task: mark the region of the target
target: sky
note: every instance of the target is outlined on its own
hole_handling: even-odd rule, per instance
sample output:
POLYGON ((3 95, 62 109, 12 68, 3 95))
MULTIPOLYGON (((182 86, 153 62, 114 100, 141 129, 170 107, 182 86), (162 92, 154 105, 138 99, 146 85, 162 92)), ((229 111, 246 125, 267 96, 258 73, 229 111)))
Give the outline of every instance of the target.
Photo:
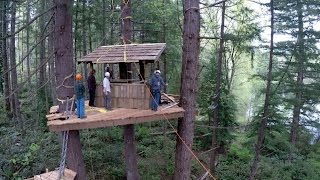
MULTIPOLYGON (((256 20, 259 22, 260 26, 269 26, 270 24, 270 18, 269 9, 254 2, 264 3, 268 3, 271 1, 269 0, 254 0, 252 1, 250 0, 245 1, 250 8, 255 10, 257 14, 261 14, 262 16, 258 19, 256 20)), ((268 27, 262 29, 264 29, 264 30, 261 35, 262 39, 268 42, 270 41, 270 28, 268 27)), ((275 34, 274 36, 274 40, 275 42, 284 41, 290 39, 290 37, 279 34, 275 34)), ((314 25, 314 29, 318 31, 320 31, 320 21, 314 25)), ((318 46, 320 49, 320 44, 318 46)))

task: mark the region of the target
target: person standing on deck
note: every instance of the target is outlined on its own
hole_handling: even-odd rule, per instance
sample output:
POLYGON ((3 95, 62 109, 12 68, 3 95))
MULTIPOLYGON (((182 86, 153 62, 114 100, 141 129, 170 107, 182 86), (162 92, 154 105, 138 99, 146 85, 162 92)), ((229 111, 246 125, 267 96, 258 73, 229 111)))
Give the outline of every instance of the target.
POLYGON ((151 104, 151 109, 156 112, 159 105, 161 92, 161 85, 164 86, 168 86, 164 82, 160 75, 161 74, 160 70, 156 70, 152 76, 149 83, 151 90, 152 95, 151 104))
POLYGON ((96 90, 96 80, 94 74, 95 76, 95 71, 93 68, 92 70, 89 77, 88 77, 87 81, 89 93, 89 106, 94 107, 95 92, 96 90))
POLYGON ((105 95, 105 105, 106 109, 111 110, 112 110, 111 103, 111 90, 109 78, 110 78, 110 74, 109 72, 105 72, 105 76, 103 82, 103 91, 105 95))
POLYGON ((76 96, 77 114, 80 119, 86 118, 85 113, 85 87, 82 81, 82 76, 81 74, 77 74, 76 77, 75 90, 76 96))

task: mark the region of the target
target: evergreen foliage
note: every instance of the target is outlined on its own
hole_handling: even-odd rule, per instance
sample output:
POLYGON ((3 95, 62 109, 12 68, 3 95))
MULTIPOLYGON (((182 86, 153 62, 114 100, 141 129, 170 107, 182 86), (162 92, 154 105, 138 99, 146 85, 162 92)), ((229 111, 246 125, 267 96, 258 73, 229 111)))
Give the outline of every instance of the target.
MULTIPOLYGON (((201 50, 198 97, 197 101, 198 115, 195 122, 193 151, 207 167, 209 163, 209 153, 213 148, 211 142, 213 128, 218 129, 219 154, 216 171, 216 179, 248 179, 250 168, 255 151, 254 147, 257 137, 258 125, 261 120, 266 87, 269 48, 265 46, 264 38, 267 27, 260 22, 270 14, 260 14, 259 9, 251 9, 246 0, 237 0, 227 3, 221 91, 218 128, 212 126, 213 110, 212 103, 216 85, 215 78, 217 59, 221 6, 210 6, 211 1, 201 1, 201 50)), ((316 180, 320 178, 319 97, 320 77, 319 52, 319 20, 320 8, 318 0, 279 0, 275 2, 275 30, 276 40, 275 47, 268 121, 258 172, 257 179, 305 179, 316 180), (300 108, 298 112, 299 117, 296 143, 291 142, 294 108, 300 108), (302 74, 303 80, 298 82, 298 74, 302 74)), ((0 145, 0 179, 24 179, 44 172, 47 167, 51 171, 58 166, 60 158, 60 148, 59 135, 48 131, 45 116, 51 106, 55 104, 54 64, 46 63, 42 73, 38 72, 39 65, 51 55, 50 40, 51 25, 47 24, 53 12, 49 12, 27 25, 32 19, 50 7, 51 0, 42 1, 28 0, 17 2, 16 31, 26 25, 15 37, 16 63, 18 94, 21 110, 21 120, 17 121, 10 117, 14 110, 6 111, 6 80, 4 74, 10 67, 4 68, 5 60, 8 64, 11 59, 4 56, 4 49, 0 48, 0 145), (42 44, 38 42, 43 34, 48 36, 42 44), (45 51, 45 59, 40 57, 42 47, 45 51), (30 52, 28 59, 23 57, 28 53, 27 48, 30 52)), ((180 90, 181 73, 183 9, 181 1, 167 0, 133 0, 132 5, 133 36, 132 43, 163 42, 167 44, 165 54, 167 71, 168 93, 178 94, 180 90)), ((78 59, 101 45, 120 44, 120 1, 107 1, 73 0, 72 12, 73 20, 74 60, 78 59)), ((135 130, 137 143, 138 167, 141 179, 172 179, 175 171, 174 159, 176 135, 165 120, 137 125, 135 130)), ((121 126, 110 128, 85 130, 81 131, 82 148, 89 179, 125 179, 124 147, 121 126)), ((0 18, 1 26, 6 25, 7 33, 1 28, 2 41, 6 43, 9 50, 10 27, 12 0, 1 2, 0 18)), ((190 179, 200 179, 206 172, 198 161, 193 159, 190 179)), ((86 71, 82 65, 77 65, 77 71, 86 71)), ((267 3, 260 8, 267 8, 271 4, 267 3)), ((102 77, 98 68, 97 79, 102 77)), ((176 127, 177 121, 169 121, 176 127)))

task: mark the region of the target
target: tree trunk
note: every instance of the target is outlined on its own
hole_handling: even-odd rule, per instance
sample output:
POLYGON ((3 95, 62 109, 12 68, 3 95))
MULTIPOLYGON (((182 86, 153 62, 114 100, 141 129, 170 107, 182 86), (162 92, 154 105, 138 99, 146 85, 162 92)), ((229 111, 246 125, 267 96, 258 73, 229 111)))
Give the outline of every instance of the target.
MULTIPOLYGON (((44 65, 40 67, 39 72, 39 83, 38 87, 42 86, 45 82, 46 66, 47 65, 44 65)), ((40 59, 40 64, 43 64, 44 61, 46 61, 45 56, 45 40, 41 41, 40 44, 39 55, 40 59)), ((40 33, 43 33, 39 36, 40 38, 41 39, 44 35, 45 21, 45 17, 43 16, 42 15, 39 19, 39 23, 40 33)), ((40 99, 44 101, 45 99, 45 88, 41 88, 39 91, 40 99)), ((43 0, 41 1, 40 2, 40 8, 39 13, 42 13, 45 9, 45 1, 43 0)))
MULTIPOLYGON (((4 74, 3 73, 5 69, 3 68, 4 64, 4 59, 5 61, 3 54, 5 49, 3 49, 3 39, 0 43, 0 74, 4 74)), ((3 24, 4 16, 4 12, 3 14, 4 8, 3 10, 3 5, 1 2, 0 7, 1 11, 0 12, 0 36, 3 37, 5 36, 5 34, 3 30, 4 22, 3 24)), ((0 79, 0 94, 3 94, 4 90, 4 85, 3 87, 4 79, 2 76, 0 79)))
MULTIPOLYGON (((88 27, 89 39, 89 52, 92 52, 93 50, 92 34, 91 23, 91 16, 88 18, 90 19, 88 23, 88 27)), ((89 11, 92 12, 91 6, 90 8, 89 6, 89 11)))
MULTIPOLYGON (((69 97, 72 97, 74 93, 74 82, 73 51, 72 28, 72 23, 71 6, 73 1, 69 0, 68 1, 62 0, 54 0, 54 4, 56 7, 55 15, 54 34, 54 43, 56 70, 56 79, 58 87, 56 88, 57 94, 57 98, 60 100, 65 100, 69 97)), ((86 171, 82 153, 81 148, 80 136, 78 131, 69 131, 69 137, 67 153, 67 167, 77 173, 76 179, 78 180, 87 179, 86 171)), ((59 111, 62 112, 65 110, 65 103, 62 104, 59 100, 59 111)))
MULTIPOLYGON (((29 44, 30 36, 30 27, 29 25, 26 29, 26 51, 29 52, 30 50, 30 42, 29 44)), ((30 22, 30 4, 31 4, 30 0, 27 0, 27 7, 26 22, 30 22)), ((27 76, 29 77, 31 73, 30 72, 30 55, 28 55, 26 60, 27 66, 26 64, 27 68, 27 76)), ((30 77, 28 81, 29 85, 30 87, 31 85, 31 79, 30 77)))
MULTIPOLYGON (((82 0, 82 45, 83 49, 82 54, 83 56, 87 55, 87 38, 86 34, 87 36, 86 25, 87 19, 86 19, 87 17, 85 16, 86 12, 86 0, 82 0)), ((86 80, 88 76, 88 72, 87 65, 86 63, 83 63, 84 73, 84 82, 86 90, 88 90, 87 87, 87 82, 86 80)))
POLYGON ((137 180, 139 179, 139 175, 137 165, 137 156, 136 152, 135 139, 134 126, 135 125, 132 124, 124 126, 124 136, 125 150, 126 168, 126 176, 128 180, 137 180))
POLYGON ((87 38, 86 25, 86 19, 87 17, 85 16, 86 12, 86 0, 82 0, 82 14, 83 12, 82 19, 82 47, 83 49, 82 54, 83 56, 87 55, 87 41, 86 36, 87 38))
MULTIPOLYGON (((136 152, 135 139, 134 126, 135 125, 132 124, 124 126, 124 138, 125 148, 126 170, 126 175, 128 180, 136 180, 140 178, 139 175, 137 165, 137 156, 136 152)), ((124 0, 121 5, 121 28, 122 42, 125 44, 130 44, 130 40, 132 36, 132 32, 131 29, 132 27, 131 18, 131 5, 130 0, 124 0)), ((120 62, 119 69, 120 67, 120 72, 124 72, 125 71, 127 75, 127 79, 131 79, 131 75, 129 78, 127 71, 131 71, 131 64, 126 64, 128 63, 122 64, 120 62)))
POLYGON ((107 44, 107 40, 106 35, 107 35, 106 31, 107 27, 107 4, 106 0, 102 0, 103 14, 103 21, 102 36, 102 45, 106 45, 107 44))
MULTIPOLYGON (((49 61, 49 66, 50 70, 49 75, 51 80, 50 81, 51 96, 53 104, 56 104, 57 100, 56 91, 56 86, 55 69, 55 59, 56 58, 52 57, 51 58, 49 61)), ((51 33, 48 38, 48 54, 52 54, 52 53, 54 50, 54 33, 51 33)), ((53 30, 54 30, 55 19, 53 18, 50 23, 49 26, 49 32, 53 30)), ((48 1, 49 5, 48 7, 52 7, 53 2, 52 1, 48 1)), ((54 14, 54 13, 53 9, 50 13, 50 16, 54 14)))
POLYGON ((220 146, 219 142, 218 141, 218 127, 220 119, 219 118, 219 105, 221 90, 221 84, 222 68, 222 64, 224 48, 224 31, 225 11, 226 7, 225 5, 225 1, 223 1, 222 6, 222 19, 221 24, 220 39, 220 43, 218 59, 216 74, 216 80, 215 78, 216 83, 216 87, 213 99, 213 108, 214 106, 213 113, 213 127, 217 127, 212 129, 212 149, 210 155, 210 170, 212 175, 215 175, 216 168, 215 167, 216 161, 218 157, 218 153, 217 150, 220 146))
POLYGON ((183 44, 182 64, 181 87, 181 97, 180 102, 185 111, 183 119, 179 119, 178 124, 178 133, 180 137, 177 137, 176 151, 175 160, 175 167, 174 180, 180 180, 190 179, 191 163, 191 153, 184 143, 182 141, 184 141, 190 149, 192 149, 194 133, 194 124, 196 113, 196 99, 198 84, 198 80, 197 73, 198 75, 199 53, 200 43, 199 39, 200 25, 200 19, 199 0, 185 0, 183 8, 184 15, 184 19, 183 44))
MULTIPOLYGON (((163 55, 163 74, 164 82, 167 83, 167 56, 165 52, 163 55)), ((162 41, 164 43, 166 43, 166 35, 167 31, 166 31, 167 29, 166 20, 164 17, 162 26, 163 30, 162 41)), ((166 0, 163 0, 163 11, 165 10, 166 6, 166 0)), ((167 93, 167 86, 164 86, 164 92, 167 93)))
MULTIPOLYGON (((120 22, 121 26, 121 40, 123 43, 124 44, 130 44, 131 39, 132 35, 132 31, 131 12, 131 1, 129 0, 124 0, 121 5, 121 8, 122 10, 120 22)), ((132 73, 130 73, 132 68, 131 65, 131 63, 121 63, 119 64, 120 72, 122 72, 125 74, 119 78, 127 79, 131 79, 132 77, 132 73)))
POLYGON ((271 33, 270 52, 269 65, 268 69, 267 80, 266 95, 264 104, 263 113, 258 132, 258 137, 257 142, 255 146, 255 156, 253 160, 253 162, 250 169, 250 175, 249 180, 254 180, 257 173, 258 168, 258 164, 260 160, 261 152, 261 150, 263 146, 263 142, 265 137, 265 133, 267 124, 267 121, 269 117, 269 110, 271 91, 272 71, 273 57, 273 53, 274 47, 273 43, 274 35, 274 7, 273 0, 270 1, 271 23, 271 33))
POLYGON ((295 97, 296 103, 294 104, 293 111, 293 119, 291 124, 291 128, 289 140, 292 147, 289 151, 288 158, 290 162, 292 159, 292 148, 295 147, 298 135, 299 127, 299 123, 300 119, 301 109, 303 106, 303 99, 302 101, 303 95, 302 96, 303 91, 302 88, 303 90, 304 63, 304 39, 303 22, 303 18, 302 1, 298 0, 297 8, 298 20, 298 42, 297 40, 298 46, 298 52, 296 55, 295 59, 297 59, 298 63, 298 71, 296 83, 298 88, 297 92, 295 93, 295 97))
MULTIPOLYGON (((18 97, 19 91, 16 91, 16 92, 12 94, 12 99, 13 115, 18 121, 20 124, 20 105, 18 97)), ((15 36, 11 36, 10 39, 10 65, 11 67, 15 67, 16 63, 16 53, 15 48, 16 50, 15 43, 15 36)), ((14 1, 12 1, 11 14, 11 34, 14 34, 15 30, 16 20, 16 2, 14 1)), ((11 83, 12 91, 13 91, 18 88, 17 76, 17 72, 16 68, 13 68, 11 71, 11 83)))
MULTIPOLYGON (((3 78, 4 80, 4 93, 5 97, 8 97, 5 100, 5 105, 7 116, 8 117, 12 117, 11 111, 10 108, 10 99, 9 97, 11 89, 10 88, 10 81, 9 72, 7 73, 5 73, 3 78)), ((7 35, 7 1, 2 1, 1 4, 1 24, 2 28, 1 29, 2 32, 1 36, 3 37, 7 35)), ((7 54, 7 39, 3 39, 1 42, 1 56, 4 70, 9 69, 8 59, 7 54)))

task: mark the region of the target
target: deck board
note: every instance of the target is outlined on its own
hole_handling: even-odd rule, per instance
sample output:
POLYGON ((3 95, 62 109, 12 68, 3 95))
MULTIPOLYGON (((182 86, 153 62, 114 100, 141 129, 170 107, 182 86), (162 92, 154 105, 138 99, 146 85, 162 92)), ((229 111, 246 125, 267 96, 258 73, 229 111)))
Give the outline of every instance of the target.
POLYGON ((150 110, 128 109, 122 108, 118 108, 111 111, 107 111, 102 108, 95 108, 86 110, 87 118, 83 119, 80 119, 73 115, 67 120, 52 120, 47 122, 50 131, 59 131, 76 130, 87 129, 108 127, 115 126, 119 126, 131 124, 135 124, 154 121, 160 120, 171 119, 176 119, 184 116, 184 112, 183 108, 179 107, 175 107, 165 108, 168 106, 161 106, 159 110, 155 112, 150 110))

